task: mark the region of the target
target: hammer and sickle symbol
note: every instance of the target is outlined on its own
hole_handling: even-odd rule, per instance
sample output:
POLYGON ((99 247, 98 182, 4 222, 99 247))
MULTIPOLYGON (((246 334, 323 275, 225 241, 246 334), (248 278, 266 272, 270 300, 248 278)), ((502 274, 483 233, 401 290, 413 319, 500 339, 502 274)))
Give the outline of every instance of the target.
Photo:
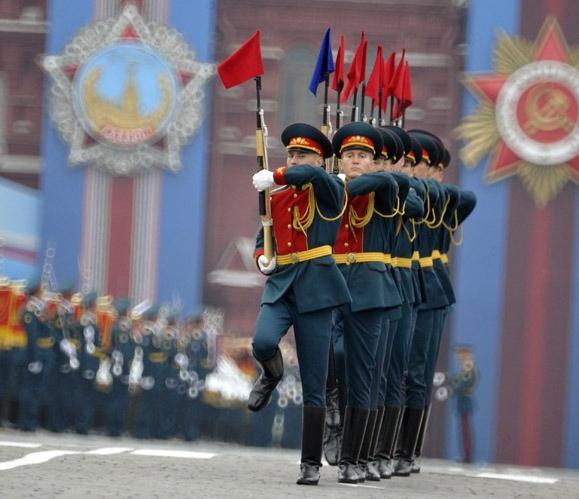
POLYGON ((527 117, 527 121, 524 127, 525 131, 530 134, 534 134, 539 131, 553 131, 561 129, 569 133, 575 125, 568 115, 570 104, 568 96, 561 90, 549 85, 539 85, 530 91, 525 112, 527 117))

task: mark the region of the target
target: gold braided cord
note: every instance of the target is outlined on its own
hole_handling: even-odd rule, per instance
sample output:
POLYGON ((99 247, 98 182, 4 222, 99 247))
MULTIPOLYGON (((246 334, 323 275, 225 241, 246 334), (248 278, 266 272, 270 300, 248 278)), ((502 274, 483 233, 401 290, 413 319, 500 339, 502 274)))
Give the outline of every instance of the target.
POLYGON ((404 211, 400 212, 400 200, 398 196, 397 197, 397 203, 396 207, 392 213, 387 215, 382 213, 375 208, 374 207, 374 212, 378 215, 383 218, 392 218, 398 214, 403 215, 404 211))
POLYGON ((403 224, 402 226, 408 237, 410 242, 413 242, 416 238, 416 231, 415 224, 413 220, 411 220, 412 230, 413 234, 411 235, 406 227, 406 224, 403 224))
POLYGON ((349 216, 349 220, 352 227, 357 228, 361 228, 367 225, 371 219, 373 214, 375 210, 375 192, 370 192, 369 197, 368 204, 366 212, 363 216, 359 216, 353 207, 354 206, 350 206, 349 216))
POLYGON ((395 235, 396 233, 397 237, 400 232, 403 225, 403 219, 401 215, 397 220, 396 223, 396 230, 395 235))
POLYGON ((320 211, 316 201, 314 197, 314 199, 315 207, 318 214, 324 221, 332 222, 342 218, 345 212, 346 208, 348 204, 348 195, 345 183, 344 184, 344 204, 339 214, 335 217, 325 217, 320 211))
POLYGON ((402 210, 401 211, 399 210, 400 200, 398 196, 397 198, 397 207, 396 209, 400 215, 405 215, 406 201, 406 199, 404 202, 402 206, 402 210))
POLYGON ((428 226, 429 223, 433 223, 436 219, 436 214, 435 216, 435 220, 431 222, 428 219, 429 214, 430 216, 431 208, 429 192, 428 184, 425 183, 426 197, 426 207, 425 211, 426 215, 422 220, 421 222, 425 222, 428 226))
POLYGON ((442 223, 445 228, 450 231, 454 231, 458 228, 459 224, 458 217, 458 210, 455 210, 454 214, 453 215, 454 221, 453 226, 454 224, 454 227, 450 227, 443 221, 442 223))
POLYGON ((462 226, 460 228, 460 235, 459 240, 456 240, 454 236, 455 231, 449 231, 449 233, 451 240, 454 245, 458 246, 462 245, 463 241, 463 234, 464 234, 462 226))
POLYGON ((294 206, 293 215, 293 219, 292 224, 294 229, 301 230, 307 238, 306 230, 312 225, 314 219, 315 211, 314 207, 315 205, 315 197, 313 189, 311 184, 307 184, 305 186, 308 190, 308 204, 304 214, 300 214, 298 206, 294 206))
POLYGON ((440 227, 444 220, 444 216, 449 204, 451 198, 448 196, 440 216, 440 220, 436 223, 436 218, 435 220, 432 224, 428 224, 428 222, 427 221, 427 226, 431 229, 435 229, 439 227, 440 227))

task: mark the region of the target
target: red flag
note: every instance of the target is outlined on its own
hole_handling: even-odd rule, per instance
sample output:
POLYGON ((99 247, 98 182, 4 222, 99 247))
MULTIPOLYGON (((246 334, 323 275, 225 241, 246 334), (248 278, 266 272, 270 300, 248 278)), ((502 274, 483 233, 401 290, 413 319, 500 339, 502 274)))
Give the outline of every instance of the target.
POLYGON ((382 46, 378 44, 374 65, 366 86, 365 95, 372 98, 373 105, 379 105, 380 89, 383 85, 382 81, 383 73, 383 67, 384 61, 382 51, 382 46))
POLYGON ((394 75, 395 69, 395 52, 392 52, 385 61, 383 65, 382 88, 382 101, 381 105, 384 112, 386 111, 388 98, 391 94, 390 83, 394 75))
POLYGON ((264 70, 261 53, 260 38, 260 32, 259 30, 231 55, 217 66, 218 73, 225 88, 230 88, 240 84, 252 78, 263 74, 264 70))
POLYGON ((332 81, 331 88, 337 92, 341 82, 342 86, 344 82, 344 36, 340 34, 340 42, 338 51, 336 57, 335 65, 335 69, 332 81))
POLYGON ((401 95, 402 90, 402 86, 398 87, 404 82, 401 81, 403 77, 403 73, 405 60, 405 49, 403 49, 401 58, 396 69, 394 74, 389 84, 389 93, 400 99, 399 95, 401 95), (398 95, 396 92, 399 88, 400 92, 398 95))
POLYGON ((357 89, 360 84, 365 81, 366 58, 367 42, 362 31, 360 43, 357 48, 349 70, 347 76, 347 80, 341 100, 342 103, 346 102, 353 90, 357 89))
POLYGON ((402 76, 395 92, 397 100, 394 110, 393 117, 395 119, 402 116, 404 112, 412 103, 412 91, 411 86, 410 71, 408 62, 406 60, 402 76))
POLYGON ((408 62, 406 62, 405 66, 404 81, 403 100, 405 108, 411 107, 413 99, 411 81, 410 67, 408 62))

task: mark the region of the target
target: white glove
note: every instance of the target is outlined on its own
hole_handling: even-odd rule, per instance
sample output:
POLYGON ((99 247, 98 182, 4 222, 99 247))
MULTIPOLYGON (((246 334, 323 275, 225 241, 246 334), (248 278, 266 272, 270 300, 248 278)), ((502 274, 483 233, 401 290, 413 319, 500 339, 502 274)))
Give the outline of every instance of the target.
POLYGON ((274 271, 276 267, 276 259, 274 255, 269 262, 265 255, 259 255, 257 262, 260 270, 263 274, 268 275, 274 271))
POLYGON ((257 191, 263 191, 275 185, 273 172, 264 169, 253 175, 253 185, 257 191))

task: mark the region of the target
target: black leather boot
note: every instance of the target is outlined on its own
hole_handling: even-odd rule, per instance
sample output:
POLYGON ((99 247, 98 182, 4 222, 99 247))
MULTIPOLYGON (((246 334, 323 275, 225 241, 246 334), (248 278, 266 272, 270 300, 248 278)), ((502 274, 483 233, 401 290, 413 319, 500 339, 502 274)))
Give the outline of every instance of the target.
POLYGON ((413 409, 407 407, 404 412, 398 443, 398 447, 396 453, 397 462, 393 474, 396 476, 410 476, 416 445, 423 415, 423 410, 413 409))
POLYGON ((338 465, 341 440, 341 428, 340 421, 339 398, 339 391, 337 385, 333 388, 326 391, 326 411, 323 449, 324 455, 329 465, 334 466, 338 465))
POLYGON ((320 474, 319 470, 321 466, 322 443, 326 413, 326 409, 322 407, 304 406, 303 411, 302 446, 300 473, 296 484, 309 485, 317 485, 320 478, 320 474))
POLYGON ((382 479, 390 479, 394 471, 393 460, 393 453, 400 424, 402 408, 393 406, 385 406, 381 431, 378 441, 376 453, 376 460, 378 464, 378 471, 382 479))
POLYGON ((283 367, 283 360, 281 352, 278 347, 274 356, 270 359, 263 361, 256 358, 256 360, 262 369, 262 373, 255 383, 248 399, 248 409, 255 412, 259 411, 267 405, 271 397, 273 391, 282 378, 284 370, 283 367))
POLYGON ((414 457, 411 473, 420 473, 421 469, 421 459, 424 442, 425 433, 426 433, 429 421, 430 415, 430 409, 431 408, 430 404, 425 407, 423 412, 423 416, 418 436, 414 457))
POLYGON ((360 452, 359 461, 359 482, 363 482, 366 480, 368 472, 368 467, 370 452, 374 435, 374 434, 378 411, 376 409, 370 410, 365 433, 360 452))
POLYGON ((369 410, 365 409, 347 406, 345 412, 345 420, 344 424, 338 474, 338 481, 341 483, 358 483, 359 479, 357 468, 361 448, 369 415, 369 410))
POLYGON ((379 464, 376 457, 378 439, 380 435, 383 421, 385 408, 381 406, 377 411, 377 415, 372 438, 367 465, 366 480, 373 481, 380 481, 380 473, 378 469, 379 464))

